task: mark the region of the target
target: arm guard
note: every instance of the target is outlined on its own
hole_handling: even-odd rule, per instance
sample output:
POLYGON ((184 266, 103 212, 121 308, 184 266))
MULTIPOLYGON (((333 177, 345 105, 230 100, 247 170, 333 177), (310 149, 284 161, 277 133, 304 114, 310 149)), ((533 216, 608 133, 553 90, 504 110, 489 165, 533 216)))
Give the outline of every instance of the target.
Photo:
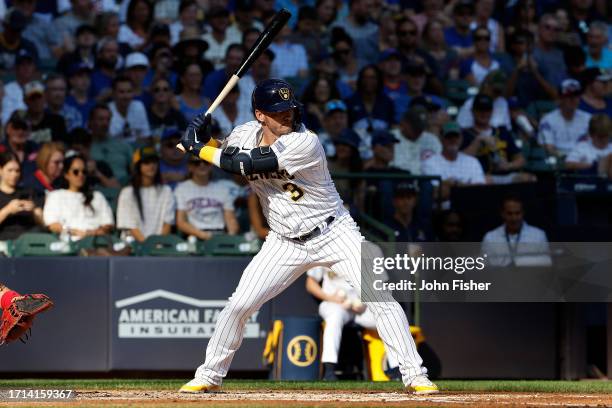
POLYGON ((257 147, 249 151, 241 151, 239 147, 235 146, 229 146, 224 149, 221 154, 219 167, 229 172, 246 176, 246 175, 269 172, 278 170, 278 162, 277 157, 273 150, 268 146, 257 147))

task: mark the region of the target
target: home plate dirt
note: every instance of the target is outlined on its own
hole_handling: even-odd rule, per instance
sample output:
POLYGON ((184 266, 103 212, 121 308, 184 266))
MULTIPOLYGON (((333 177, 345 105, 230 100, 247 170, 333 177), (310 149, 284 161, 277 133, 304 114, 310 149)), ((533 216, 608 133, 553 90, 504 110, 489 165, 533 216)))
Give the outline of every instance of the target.
POLYGON ((286 406, 288 402, 299 405, 310 405, 314 403, 323 405, 344 406, 366 405, 436 406, 453 406, 458 405, 483 406, 501 405, 512 406, 612 406, 612 395, 608 394, 522 393, 493 393, 483 392, 467 393, 445 392, 434 395, 418 396, 400 392, 326 391, 264 391, 225 391, 207 394, 182 394, 173 391, 127 390, 97 391, 86 390, 77 392, 76 406, 94 402, 102 404, 124 402, 151 405, 174 403, 189 405, 193 403, 208 401, 223 405, 230 402, 234 405, 246 405, 256 402, 258 406, 286 406))

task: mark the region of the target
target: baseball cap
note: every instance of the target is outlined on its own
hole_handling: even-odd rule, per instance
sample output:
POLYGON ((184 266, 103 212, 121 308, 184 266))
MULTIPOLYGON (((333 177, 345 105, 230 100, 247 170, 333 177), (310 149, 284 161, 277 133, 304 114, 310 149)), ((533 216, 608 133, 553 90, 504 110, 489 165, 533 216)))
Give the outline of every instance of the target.
POLYGON ((400 53, 394 48, 389 48, 381 52, 379 58, 379 62, 382 62, 387 60, 391 58, 395 58, 401 60, 402 57, 400 53))
POLYGON ((399 142, 400 141, 396 138, 389 132, 385 130, 378 130, 373 133, 372 137, 371 146, 379 145, 383 145, 383 146, 399 142))
POLYGON ((341 100, 332 100, 326 103, 325 108, 325 114, 328 115, 337 111, 347 112, 347 107, 345 103, 341 100))
POLYGON ((473 107, 472 110, 485 111, 491 111, 493 108, 493 100, 490 96, 483 94, 479 94, 474 97, 473 107))
POLYGON ((413 181, 408 181, 400 182, 400 183, 396 185, 396 187, 394 191, 394 195, 395 197, 407 195, 412 195, 418 193, 419 191, 418 185, 416 180, 411 180, 413 181))
POLYGON ((164 131, 161 136, 161 140, 164 141, 165 139, 174 138, 181 138, 181 134, 182 132, 176 127, 169 127, 164 130, 164 131))
POLYGON ((23 31, 27 25, 27 18, 23 12, 15 8, 11 8, 6 14, 4 18, 4 24, 11 28, 13 30, 19 32, 23 31))
POLYGON ((420 105, 416 105, 411 108, 403 115, 402 119, 408 122, 411 126, 415 133, 419 134, 426 128, 427 124, 427 111, 424 107, 420 105))
POLYGON ((445 137, 452 134, 456 134, 460 135, 461 133, 461 129, 457 123, 458 122, 450 121, 443 125, 442 130, 442 136, 445 137))
POLYGON ((573 78, 569 78, 562 81, 559 87, 559 94, 562 96, 579 96, 582 92, 582 88, 579 82, 573 78))
POLYGON ((154 159, 155 160, 159 160, 159 157, 154 147, 150 146, 144 146, 137 149, 134 153, 132 159, 132 164, 137 164, 142 161, 154 159))
POLYGON ((348 128, 343 130, 339 136, 332 141, 336 144, 342 144, 350 146, 356 149, 360 148, 359 147, 359 137, 352 129, 348 128))
POLYGON ((45 90, 45 86, 39 81, 31 81, 24 86, 24 98, 27 98, 33 95, 38 94, 43 95, 45 90))
POLYGON ((33 54, 31 53, 26 49, 22 48, 17 52, 15 60, 15 64, 18 65, 22 63, 27 61, 31 62, 35 62, 35 58, 33 54))
POLYGON ((142 53, 138 52, 134 52, 129 54, 126 58, 125 69, 128 69, 136 67, 149 67, 149 61, 146 55, 142 53))

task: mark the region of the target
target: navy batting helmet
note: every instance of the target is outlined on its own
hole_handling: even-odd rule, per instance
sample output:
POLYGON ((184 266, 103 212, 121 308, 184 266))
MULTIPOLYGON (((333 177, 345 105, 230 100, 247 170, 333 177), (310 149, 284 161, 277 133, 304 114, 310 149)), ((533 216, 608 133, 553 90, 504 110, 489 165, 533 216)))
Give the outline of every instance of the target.
POLYGON ((298 109, 302 106, 296 99, 293 91, 291 87, 286 81, 279 79, 268 79, 259 83, 254 90, 252 96, 252 104, 253 110, 259 110, 265 112, 280 112, 292 109, 298 109))

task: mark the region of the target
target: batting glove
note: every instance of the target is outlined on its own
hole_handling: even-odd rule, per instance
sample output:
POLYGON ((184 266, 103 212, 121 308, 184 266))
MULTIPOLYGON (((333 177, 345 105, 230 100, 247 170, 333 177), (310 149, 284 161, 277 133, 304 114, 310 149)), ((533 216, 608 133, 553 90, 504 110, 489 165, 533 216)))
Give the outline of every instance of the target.
POLYGON ((199 157, 200 150, 207 144, 211 137, 208 128, 210 125, 212 119, 210 114, 199 113, 188 126, 186 131, 181 139, 181 143, 186 150, 197 157, 199 157))

